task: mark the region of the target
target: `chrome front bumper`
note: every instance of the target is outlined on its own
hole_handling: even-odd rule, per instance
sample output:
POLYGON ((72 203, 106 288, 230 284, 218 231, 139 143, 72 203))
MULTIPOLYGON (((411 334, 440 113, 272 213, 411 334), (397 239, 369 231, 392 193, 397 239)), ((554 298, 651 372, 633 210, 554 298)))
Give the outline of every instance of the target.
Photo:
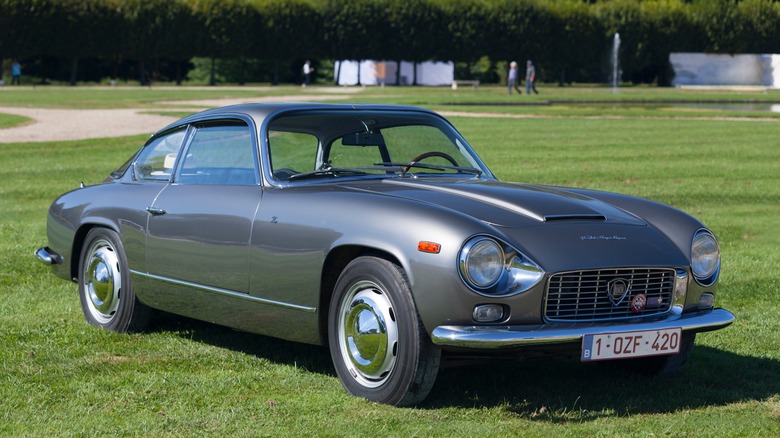
POLYGON ((56 265, 62 263, 63 257, 52 249, 48 247, 43 247, 36 250, 35 254, 38 259, 43 263, 49 265, 56 265))
POLYGON ((647 321, 594 324, 579 323, 561 324, 545 324, 530 326, 440 326, 433 330, 432 340, 435 345, 454 347, 480 349, 498 349, 580 342, 584 335, 589 335, 675 328, 681 328, 683 332, 702 332, 716 330, 730 325, 735 319, 734 315, 725 309, 715 309, 709 312, 681 314, 679 308, 673 308, 672 313, 665 318, 647 321))

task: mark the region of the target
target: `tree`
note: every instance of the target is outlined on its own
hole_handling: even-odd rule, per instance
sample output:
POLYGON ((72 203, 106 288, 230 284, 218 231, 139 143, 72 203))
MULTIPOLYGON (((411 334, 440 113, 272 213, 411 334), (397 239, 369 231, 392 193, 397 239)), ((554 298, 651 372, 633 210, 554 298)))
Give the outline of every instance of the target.
POLYGON ((271 0, 263 3, 258 6, 263 22, 255 28, 252 37, 255 41, 255 45, 251 55, 256 58, 273 60, 273 84, 279 84, 279 66, 285 61, 294 58, 315 58, 324 56, 328 49, 324 40, 323 9, 317 9, 305 0, 271 0))
POLYGON ((604 54, 604 36, 606 32, 603 27, 602 23, 587 5, 580 1, 574 0, 563 2, 557 2, 551 6, 551 44, 549 50, 550 56, 546 57, 547 68, 552 72, 556 72, 559 86, 576 79, 590 81, 603 79, 601 62, 604 54))
POLYGON ((184 0, 110 0, 115 10, 122 14, 122 22, 112 34, 110 41, 112 56, 116 59, 126 58, 136 60, 139 66, 139 81, 146 86, 151 79, 147 70, 147 63, 151 60, 158 60, 162 58, 178 60, 188 59, 196 54, 202 40, 202 32, 193 9, 184 0))

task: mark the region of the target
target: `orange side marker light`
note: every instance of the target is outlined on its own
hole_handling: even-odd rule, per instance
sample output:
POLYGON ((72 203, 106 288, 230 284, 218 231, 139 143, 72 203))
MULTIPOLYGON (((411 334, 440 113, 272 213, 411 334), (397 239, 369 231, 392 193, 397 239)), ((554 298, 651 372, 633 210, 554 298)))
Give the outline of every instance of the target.
POLYGON ((438 254, 441 249, 441 245, 433 242, 422 241, 418 243, 418 251, 428 253, 438 254))

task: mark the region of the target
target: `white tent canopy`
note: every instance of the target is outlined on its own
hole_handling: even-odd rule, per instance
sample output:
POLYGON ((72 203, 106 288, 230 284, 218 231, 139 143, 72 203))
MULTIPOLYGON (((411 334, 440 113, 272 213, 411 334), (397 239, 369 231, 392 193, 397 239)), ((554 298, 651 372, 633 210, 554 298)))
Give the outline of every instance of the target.
POLYGON ((448 86, 454 81, 454 64, 450 62, 436 62, 430 61, 419 63, 414 63, 406 61, 401 61, 399 73, 399 63, 394 61, 385 61, 371 60, 357 61, 344 60, 335 62, 334 75, 337 85, 413 85, 416 65, 416 85, 440 86, 444 85, 448 86))
POLYGON ((763 86, 780 88, 780 55, 774 54, 738 54, 734 55, 722 54, 688 53, 670 53, 670 63, 674 69, 675 75, 672 84, 676 86, 683 85, 715 85, 738 86, 763 86))

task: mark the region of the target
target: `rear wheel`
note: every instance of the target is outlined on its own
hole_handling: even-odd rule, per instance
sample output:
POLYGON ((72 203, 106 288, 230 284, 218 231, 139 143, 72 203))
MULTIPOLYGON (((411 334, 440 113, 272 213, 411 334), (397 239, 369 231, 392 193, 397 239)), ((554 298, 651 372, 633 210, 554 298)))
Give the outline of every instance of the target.
POLYGON ((350 394, 380 403, 402 406, 414 405, 421 402, 430 391, 437 376, 441 352, 430 340, 421 322, 404 272, 396 265, 384 259, 373 257, 361 257, 350 263, 338 279, 330 308, 328 327, 330 352, 337 373, 344 387, 350 394))
POLYGON ((104 228, 94 228, 88 233, 81 253, 79 267, 79 287, 81 306, 86 319, 90 324, 119 332, 138 331, 145 327, 151 315, 151 310, 138 301, 133 291, 129 276, 124 250, 118 234, 112 230, 104 228))

